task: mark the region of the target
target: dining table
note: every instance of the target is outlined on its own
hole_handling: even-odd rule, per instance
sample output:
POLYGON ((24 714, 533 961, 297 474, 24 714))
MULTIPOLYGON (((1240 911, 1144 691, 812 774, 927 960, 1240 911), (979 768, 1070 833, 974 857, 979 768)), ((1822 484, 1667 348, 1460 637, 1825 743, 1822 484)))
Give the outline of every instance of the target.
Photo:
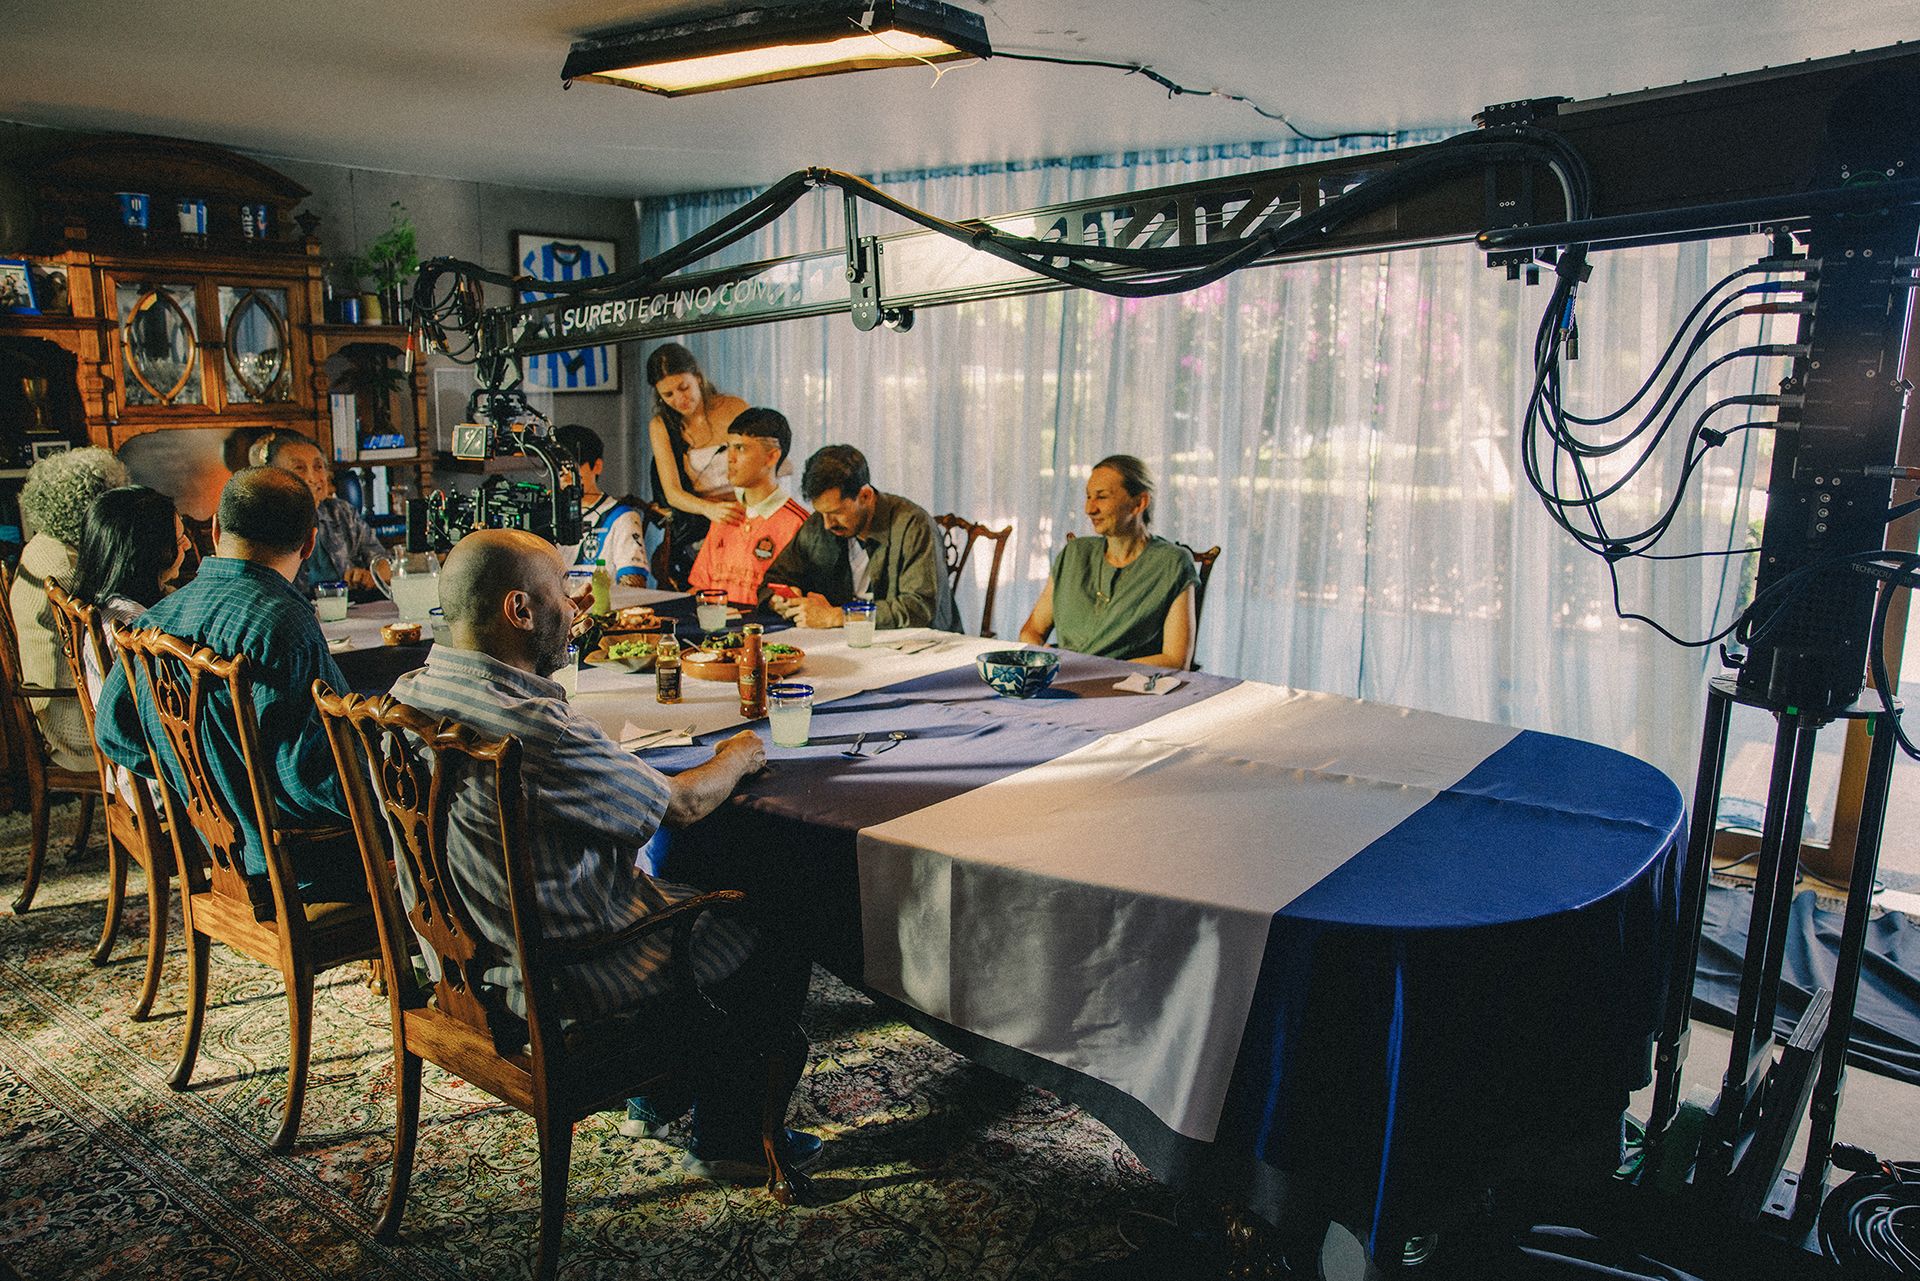
MULTIPOLYGON (((787 942, 975 1061, 1087 1107, 1165 1181, 1237 1198, 1272 1221, 1339 1221, 1377 1257, 1425 1234, 1489 1185, 1570 1150, 1616 1152, 1626 1097, 1648 1079, 1676 921, 1685 811, 1678 788, 1656 768, 1613 749, 1552 734, 1197 671, 1151 677, 1143 665, 1062 652, 1054 681, 1033 698, 999 696, 978 674, 976 659, 1006 642, 916 629, 882 631, 858 649, 838 630, 790 629, 779 637, 805 654, 795 679, 815 689, 808 745, 767 747, 768 765, 707 820, 660 834, 644 856, 651 872, 682 883, 743 888, 787 942)), ((744 722, 732 683, 685 679, 680 703, 657 703, 651 674, 606 666, 582 669, 572 705, 666 774, 697 765, 744 722)))

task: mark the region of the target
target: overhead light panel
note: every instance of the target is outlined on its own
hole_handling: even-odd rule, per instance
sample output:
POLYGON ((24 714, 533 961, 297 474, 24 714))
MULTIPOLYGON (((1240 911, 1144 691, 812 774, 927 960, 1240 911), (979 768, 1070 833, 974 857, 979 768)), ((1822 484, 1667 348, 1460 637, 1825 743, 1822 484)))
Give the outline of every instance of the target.
POLYGON ((770 0, 747 8, 620 31, 574 42, 562 72, 564 80, 591 80, 641 89, 669 97, 806 77, 992 56, 981 16, 935 0, 770 0))

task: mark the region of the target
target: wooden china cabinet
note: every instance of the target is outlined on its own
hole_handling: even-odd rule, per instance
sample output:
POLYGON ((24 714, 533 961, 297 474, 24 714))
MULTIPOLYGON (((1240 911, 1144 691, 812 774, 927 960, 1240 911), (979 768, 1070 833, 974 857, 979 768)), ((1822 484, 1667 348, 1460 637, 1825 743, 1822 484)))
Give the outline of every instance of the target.
MULTIPOLYGON (((399 327, 334 325, 324 314, 323 270, 315 219, 295 215, 308 190, 258 161, 204 143, 118 135, 62 146, 26 172, 40 212, 38 252, 27 252, 42 304, 39 314, 0 314, 0 348, 34 339, 53 342, 78 358, 77 383, 90 443, 118 449, 137 436, 170 429, 263 427, 298 430, 334 456, 329 394, 371 344, 403 357, 406 335, 399 327), (131 192, 147 205, 144 229, 123 212, 131 192)), ((416 446, 411 456, 381 458, 380 465, 405 467, 415 485, 429 484, 430 450, 421 448, 426 402, 425 369, 417 367, 380 409, 416 446)))

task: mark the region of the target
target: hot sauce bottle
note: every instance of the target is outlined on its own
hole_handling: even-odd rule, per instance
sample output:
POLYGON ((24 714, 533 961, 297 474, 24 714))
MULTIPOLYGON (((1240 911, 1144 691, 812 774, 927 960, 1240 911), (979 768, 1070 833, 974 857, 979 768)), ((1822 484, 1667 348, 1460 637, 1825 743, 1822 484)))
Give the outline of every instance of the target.
POLYGON ((766 677, 765 662, 762 651, 763 626, 754 622, 743 625, 743 647, 737 662, 737 686, 740 698, 740 710, 743 718, 756 719, 766 716, 766 677))

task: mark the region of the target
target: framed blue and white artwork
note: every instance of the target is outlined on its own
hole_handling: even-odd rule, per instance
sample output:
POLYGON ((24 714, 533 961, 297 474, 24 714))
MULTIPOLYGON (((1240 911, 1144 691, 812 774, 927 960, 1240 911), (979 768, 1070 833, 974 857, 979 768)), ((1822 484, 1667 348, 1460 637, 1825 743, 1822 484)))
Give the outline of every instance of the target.
MULTIPOLYGON (((515 232, 513 236, 515 271, 542 281, 570 281, 609 274, 617 268, 616 245, 609 241, 534 232, 515 232)), ((615 347, 603 345, 527 357, 524 373, 527 388, 555 392, 614 392, 619 390, 619 365, 615 347)), ((536 301, 555 296, 554 292, 527 290, 522 293, 523 300, 536 301)))

